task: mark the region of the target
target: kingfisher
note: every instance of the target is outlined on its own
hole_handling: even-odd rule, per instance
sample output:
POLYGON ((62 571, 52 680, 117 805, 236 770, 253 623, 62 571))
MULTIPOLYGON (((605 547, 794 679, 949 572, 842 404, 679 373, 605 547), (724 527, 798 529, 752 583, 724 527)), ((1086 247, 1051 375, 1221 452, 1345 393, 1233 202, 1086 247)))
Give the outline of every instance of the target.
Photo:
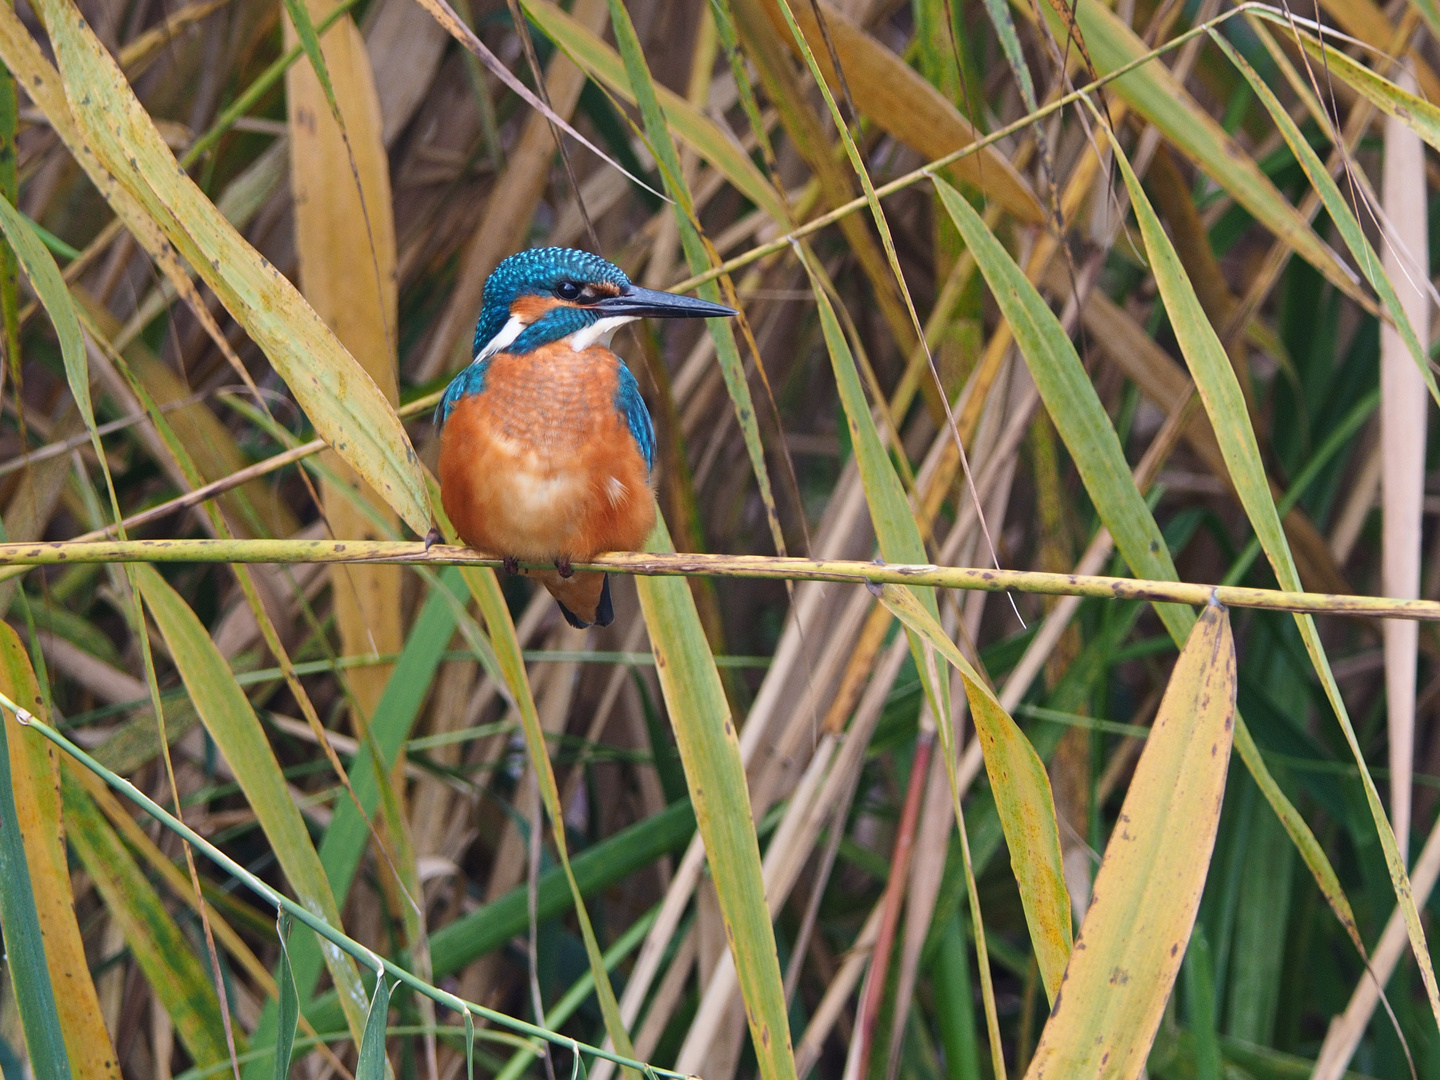
POLYGON ((442 505, 461 538, 472 548, 502 558, 506 571, 516 573, 520 562, 553 564, 534 573, 558 602, 565 619, 576 628, 612 623, 613 607, 606 573, 573 571, 572 566, 604 551, 640 549, 654 525, 656 512, 650 480, 655 450, 654 428, 634 376, 609 346, 616 329, 639 318, 731 317, 738 313, 725 305, 635 286, 621 269, 592 253, 560 247, 526 250, 502 260, 486 281, 473 347, 474 360, 450 382, 434 415, 441 441, 439 471, 442 505))

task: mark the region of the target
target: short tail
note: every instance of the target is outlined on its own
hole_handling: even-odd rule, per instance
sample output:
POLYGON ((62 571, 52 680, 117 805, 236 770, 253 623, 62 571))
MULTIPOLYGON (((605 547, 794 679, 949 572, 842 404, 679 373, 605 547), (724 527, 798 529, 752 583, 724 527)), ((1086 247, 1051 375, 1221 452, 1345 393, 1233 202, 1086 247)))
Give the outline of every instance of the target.
POLYGON ((567 622, 574 628, 583 629, 591 625, 608 626, 613 622, 614 614, 607 574, 599 572, 577 572, 563 579, 556 570, 531 571, 556 599, 567 622))

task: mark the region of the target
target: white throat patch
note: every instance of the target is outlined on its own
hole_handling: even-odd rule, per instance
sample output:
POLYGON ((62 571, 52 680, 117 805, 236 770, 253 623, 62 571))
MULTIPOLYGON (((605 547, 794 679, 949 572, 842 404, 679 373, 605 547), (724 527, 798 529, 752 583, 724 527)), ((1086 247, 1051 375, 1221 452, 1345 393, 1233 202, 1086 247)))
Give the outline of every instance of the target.
POLYGON ((561 339, 570 345, 574 351, 581 352, 595 344, 608 348, 614 334, 619 327, 636 320, 637 316, 609 316, 601 319, 592 324, 561 339))
POLYGON ((505 326, 477 352, 474 358, 475 363, 483 360, 501 351, 513 343, 529 324, 515 315, 511 315, 505 326))

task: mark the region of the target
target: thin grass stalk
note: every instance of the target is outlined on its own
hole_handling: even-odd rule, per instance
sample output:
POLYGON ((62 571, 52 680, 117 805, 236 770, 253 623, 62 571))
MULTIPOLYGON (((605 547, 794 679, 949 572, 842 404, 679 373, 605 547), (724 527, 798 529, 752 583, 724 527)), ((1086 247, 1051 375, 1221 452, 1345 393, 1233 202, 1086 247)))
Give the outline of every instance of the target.
MULTIPOLYGON (((1103 576, 940 566, 757 556, 667 553, 611 553, 573 564, 577 570, 595 570, 649 577, 698 576, 902 585, 1083 596, 1204 606, 1213 599, 1225 606, 1284 612, 1440 621, 1440 602, 1103 576)), ((242 563, 317 564, 365 562, 428 566, 501 566, 501 560, 467 548, 402 541, 168 539, 82 543, 62 542, 0 544, 0 567, 18 567, 113 563, 242 563)))

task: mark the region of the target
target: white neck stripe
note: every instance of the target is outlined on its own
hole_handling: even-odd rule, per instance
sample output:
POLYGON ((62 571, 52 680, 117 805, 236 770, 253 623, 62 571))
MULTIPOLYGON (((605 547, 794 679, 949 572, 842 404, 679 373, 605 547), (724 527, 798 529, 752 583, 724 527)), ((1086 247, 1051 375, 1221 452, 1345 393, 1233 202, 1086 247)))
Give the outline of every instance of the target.
POLYGON ((564 339, 574 351, 579 352, 597 344, 608 348, 612 337, 616 330, 627 323, 635 321, 636 316, 607 316, 586 327, 569 335, 564 339))
POLYGON ((516 315, 511 315, 505 326, 478 351, 474 358, 474 363, 488 358, 512 344, 529 324, 516 315))

